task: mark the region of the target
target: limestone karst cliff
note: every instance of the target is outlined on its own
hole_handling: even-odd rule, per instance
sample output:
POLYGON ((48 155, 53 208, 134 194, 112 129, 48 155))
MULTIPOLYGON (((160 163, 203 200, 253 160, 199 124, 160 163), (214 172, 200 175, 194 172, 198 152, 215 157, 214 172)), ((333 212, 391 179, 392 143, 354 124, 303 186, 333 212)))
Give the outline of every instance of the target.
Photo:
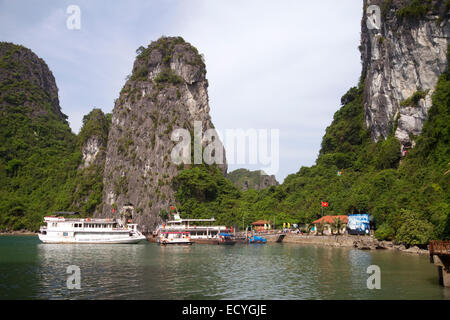
POLYGON ((87 168, 93 165, 102 165, 106 157, 106 150, 110 121, 110 114, 104 114, 101 109, 94 108, 91 112, 83 117, 83 125, 78 136, 78 143, 82 153, 82 160, 79 168, 87 168))
POLYGON ((83 117, 83 125, 78 135, 76 152, 81 152, 81 158, 75 174, 72 199, 72 209, 84 213, 91 215, 102 211, 102 204, 103 177, 108 135, 111 120, 110 118, 111 114, 104 114, 101 109, 94 108, 91 112, 83 117))
POLYGON ((46 63, 28 48, 10 43, 0 42, 0 202, 0 230, 14 230, 23 229, 36 230, 42 222, 42 217, 50 212, 67 209, 71 202, 70 197, 72 190, 63 186, 71 179, 78 164, 78 155, 74 153, 76 142, 76 135, 71 132, 66 116, 62 112, 59 104, 58 91, 54 76, 46 63))
MULTIPOLYGON (((124 206, 132 206, 134 211, 134 220, 142 226, 144 230, 151 228, 160 221, 159 215, 162 210, 167 210, 175 201, 171 180, 185 167, 171 160, 171 152, 176 143, 171 140, 172 130, 183 127, 193 134, 195 121, 200 121, 203 131, 214 127, 210 118, 205 64, 202 57, 194 47, 179 37, 163 37, 152 43, 146 48, 141 47, 137 50, 138 54, 131 73, 115 103, 108 139, 104 176, 103 208, 102 216, 111 216, 114 212, 119 215, 124 206)), ((223 164, 219 165, 225 175, 227 168, 223 147, 223 164)), ((207 141, 202 141, 204 147, 207 141)))
POLYGON ((251 171, 246 169, 237 169, 227 174, 227 179, 231 180, 235 186, 243 191, 250 190, 248 189, 261 190, 267 188, 271 186, 275 186, 279 185, 279 184, 274 175, 266 175, 263 171, 259 170, 255 171, 251 171))
POLYGON ((365 81, 364 96, 365 124, 370 130, 373 140, 388 137, 392 132, 405 148, 414 146, 414 137, 420 134, 429 109, 432 103, 431 98, 439 77, 446 69, 449 32, 448 13, 448 1, 436 0, 425 1, 411 0, 364 0, 364 13, 362 22, 361 51, 365 81), (376 12, 369 7, 374 5, 378 5, 381 21, 368 25, 367 19, 376 19, 376 12))
POLYGON ((21 106, 22 110, 35 118, 41 116, 50 116, 67 123, 67 116, 62 113, 59 103, 58 92, 54 76, 43 59, 39 58, 36 54, 29 49, 22 46, 0 41, 0 83, 2 84, 1 99, 1 106, 3 110, 6 105, 14 105, 21 106))

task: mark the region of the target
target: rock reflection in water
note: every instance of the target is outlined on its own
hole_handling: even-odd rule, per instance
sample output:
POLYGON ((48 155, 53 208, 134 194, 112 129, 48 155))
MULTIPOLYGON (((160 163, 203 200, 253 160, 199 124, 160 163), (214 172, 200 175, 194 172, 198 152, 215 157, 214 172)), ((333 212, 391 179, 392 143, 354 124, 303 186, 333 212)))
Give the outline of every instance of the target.
POLYGON ((74 244, 41 244, 36 237, 0 237, 0 298, 15 299, 214 299, 450 299, 449 289, 439 287, 436 269, 425 256, 410 255, 389 251, 362 251, 350 248, 336 248, 310 245, 284 244, 217 246, 195 244, 191 246, 160 246, 153 243, 104 245, 74 244), (381 290, 368 290, 367 285, 367 269, 372 264, 381 268, 381 290), (68 276, 67 267, 71 265, 79 266, 81 273, 81 289, 69 290, 66 285, 68 276))

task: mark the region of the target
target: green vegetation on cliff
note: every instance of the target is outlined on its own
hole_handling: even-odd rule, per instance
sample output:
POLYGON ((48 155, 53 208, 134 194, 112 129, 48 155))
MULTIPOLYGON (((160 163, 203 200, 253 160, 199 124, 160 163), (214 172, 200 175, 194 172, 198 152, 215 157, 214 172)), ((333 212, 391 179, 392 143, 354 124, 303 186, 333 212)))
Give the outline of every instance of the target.
POLYGON ((85 116, 82 129, 78 137, 72 133, 65 116, 61 112, 57 98, 57 89, 52 75, 45 62, 28 49, 9 43, 0 43, 0 230, 37 230, 44 216, 56 211, 79 210, 90 214, 100 204, 101 199, 103 172, 101 164, 96 164, 84 169, 78 169, 82 159, 82 146, 92 136, 99 136, 105 147, 110 118, 97 109, 85 116))
POLYGON ((43 61, 39 59, 26 48, 7 43, 0 43, 0 73, 1 77, 0 88, 0 196, 0 229, 25 229, 36 230, 40 223, 43 215, 54 210, 59 210, 66 207, 70 198, 70 191, 62 188, 65 182, 73 177, 80 158, 80 153, 75 152, 76 137, 71 131, 65 116, 61 114, 59 109, 55 110, 51 93, 52 83, 56 87, 49 77, 49 70, 43 61), (42 74, 50 84, 46 88, 33 76, 37 74, 42 74))
POLYGON ((233 184, 235 186, 239 189, 245 190, 249 189, 253 189, 258 190, 263 189, 272 185, 279 185, 274 176, 267 175, 262 171, 258 170, 252 171, 245 169, 237 169, 227 174, 226 178, 230 180, 233 184))
POLYGON ((86 215, 91 215, 96 211, 101 211, 103 184, 104 163, 106 155, 106 149, 109 129, 111 122, 111 114, 105 114, 99 109, 93 109, 89 114, 83 117, 83 125, 77 137, 77 144, 78 152, 83 152, 83 147, 85 147, 90 143, 94 143, 98 150, 94 160, 90 164, 82 163, 78 169, 74 179, 68 182, 68 188, 73 190, 72 198, 72 202, 69 209, 78 211, 86 215))
MULTIPOLYGON (((254 190, 242 191, 229 180, 240 181, 241 174, 226 179, 217 167, 203 165, 177 168, 181 171, 172 181, 181 214, 185 217, 207 218, 214 216, 220 224, 242 226, 259 219, 275 221, 278 226, 284 222, 307 224, 321 216, 321 201, 330 203, 324 214, 371 213, 378 228, 376 235, 379 239, 392 239, 409 244, 425 243, 431 238, 450 239, 449 201, 450 157, 449 125, 450 121, 450 76, 447 71, 440 78, 432 98, 433 103, 420 136, 414 138, 416 145, 405 157, 400 154, 400 144, 394 136, 396 121, 391 122, 391 134, 387 139, 373 142, 364 124, 363 83, 351 89, 341 98, 341 107, 336 113, 323 138, 320 153, 314 166, 300 168, 298 172, 287 177, 283 184, 258 191, 254 190)), ((96 108, 83 119, 83 126, 78 136, 72 133, 66 120, 59 107, 56 85, 45 63, 20 46, 0 42, 0 230, 38 229, 44 215, 57 211, 78 210, 87 215, 101 211, 103 186, 104 156, 111 118, 96 108), (82 160, 85 146, 90 144, 99 150, 95 160, 87 166, 82 160), (36 74, 44 75, 53 86, 42 87, 36 74)), ((185 59, 191 67, 204 63, 195 48, 178 57, 174 53, 180 45, 192 47, 181 38, 162 38, 147 48, 140 48, 133 76, 138 81, 145 80, 148 75, 142 67, 161 59, 169 66, 171 59, 185 59), (152 49, 163 57, 152 61, 152 49)), ((162 86, 179 85, 182 80, 169 69, 164 69, 153 81, 162 86)), ((134 143, 125 133, 119 140, 119 152, 128 152, 128 147, 134 143)), ((418 91, 415 95, 403 102, 403 106, 416 104, 425 92, 418 91)), ((126 192, 127 177, 117 180, 116 193, 126 192)), ((155 146, 155 134, 150 139, 152 150, 155 146)), ((154 115, 154 122, 163 121, 159 115, 154 115)), ((158 185, 162 186, 167 181, 158 178, 158 185)), ((155 204, 150 199, 147 206, 151 207, 155 204)))
POLYGON ((324 214, 333 215, 359 213, 369 213, 374 217, 376 225, 380 227, 375 235, 381 239, 392 239, 409 244, 425 243, 432 238, 449 238, 449 205, 450 195, 449 184, 450 174, 444 174, 449 168, 448 164, 450 157, 449 129, 450 117, 449 99, 450 81, 449 74, 445 73, 441 76, 433 97, 433 105, 429 112, 429 118, 424 126, 422 134, 416 139, 417 145, 406 157, 401 158, 399 142, 392 136, 375 143, 371 141, 369 133, 363 124, 362 86, 350 89, 342 98, 342 107, 336 113, 323 138, 321 151, 315 165, 311 167, 303 167, 295 174, 289 175, 281 185, 260 191, 251 190, 242 192, 232 186, 228 186, 225 193, 222 188, 214 188, 214 197, 187 197, 184 191, 194 182, 207 190, 212 186, 225 185, 226 179, 217 174, 210 175, 204 167, 184 170, 176 185, 182 214, 192 217, 202 217, 217 215, 224 223, 242 226, 242 220, 246 225, 258 219, 275 220, 279 226, 282 222, 299 223, 310 223, 321 215, 321 200, 330 203, 324 214))

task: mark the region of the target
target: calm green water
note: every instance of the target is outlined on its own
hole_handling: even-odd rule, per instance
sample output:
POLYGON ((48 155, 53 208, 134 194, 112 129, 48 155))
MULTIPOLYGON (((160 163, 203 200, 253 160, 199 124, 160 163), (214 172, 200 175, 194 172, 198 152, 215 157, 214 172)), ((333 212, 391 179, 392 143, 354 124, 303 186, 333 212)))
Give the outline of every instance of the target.
POLYGON ((450 299, 450 289, 439 287, 436 267, 429 262, 427 257, 384 251, 369 252, 354 249, 284 244, 220 246, 208 245, 195 245, 188 247, 163 247, 145 242, 135 245, 62 245, 42 244, 35 236, 2 236, 0 240, 0 299, 450 299), (378 265, 381 269, 381 290, 367 290, 366 282, 369 275, 366 271, 369 265, 378 265), (67 290, 68 265, 78 265, 81 271, 81 289, 67 290))

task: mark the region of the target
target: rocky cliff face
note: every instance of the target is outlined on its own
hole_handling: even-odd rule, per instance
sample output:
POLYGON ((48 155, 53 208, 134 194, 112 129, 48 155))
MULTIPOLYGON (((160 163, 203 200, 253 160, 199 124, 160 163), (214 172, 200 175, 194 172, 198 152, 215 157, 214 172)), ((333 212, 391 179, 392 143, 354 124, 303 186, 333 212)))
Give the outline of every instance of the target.
POLYGON ((71 209, 89 214, 96 214, 102 211, 103 176, 108 135, 111 119, 109 114, 105 114, 99 109, 93 109, 90 113, 83 117, 83 125, 78 136, 77 147, 77 151, 81 151, 81 161, 78 166, 75 177, 71 209))
MULTIPOLYGON (((138 55, 133 67, 133 72, 125 84, 115 104, 109 133, 104 175, 103 210, 101 216, 113 216, 113 210, 119 215, 126 207, 132 206, 134 211, 134 221, 138 223, 145 229, 150 229, 160 221, 159 215, 161 210, 166 210, 175 201, 171 181, 185 165, 176 165, 171 158, 171 152, 176 143, 171 140, 171 134, 174 129, 185 128, 193 135, 194 129, 194 121, 201 121, 203 130, 214 128, 210 118, 207 88, 206 69, 202 58, 195 48, 181 38, 164 37, 146 47, 137 49, 138 55)), ((225 175, 227 168, 225 157, 223 163, 220 167, 225 175)))
POLYGON ((81 170, 87 168, 93 165, 99 165, 103 167, 106 156, 106 151, 110 122, 110 118, 108 119, 109 114, 105 115, 101 109, 94 109, 83 118, 83 125, 79 134, 78 143, 81 149, 82 159, 80 166, 81 170))
POLYGON ((67 210, 71 202, 72 189, 70 184, 79 163, 79 154, 74 153, 76 145, 76 135, 72 133, 66 119, 59 106, 58 91, 54 76, 45 62, 29 49, 10 43, 0 42, 0 198, 0 230, 18 230, 22 229, 37 230, 42 221, 42 217, 50 212, 67 210))
POLYGON ((365 125, 370 128, 372 137, 375 141, 381 138, 385 138, 393 132, 398 140, 406 147, 414 146, 414 136, 419 135, 431 104, 431 98, 439 76, 446 70, 449 32, 448 13, 448 1, 386 0, 365 0, 362 27, 361 51, 365 84, 364 96, 365 118, 365 125), (381 23, 378 28, 373 28, 367 23, 367 19, 376 16, 367 13, 367 8, 372 5, 376 5, 380 8, 381 18, 381 23))
POLYGON ((261 171, 260 170, 256 171, 250 171, 246 169, 237 169, 227 174, 227 178, 232 181, 235 186, 243 191, 250 190, 248 189, 261 190, 267 188, 271 186, 275 186, 279 185, 279 184, 274 175, 268 175, 261 171))
POLYGON ((66 122, 67 116, 62 113, 59 105, 58 92, 54 76, 43 59, 40 58, 28 48, 10 43, 4 42, 0 42, 0 81, 2 85, 2 90, 1 94, 3 103, 13 105, 20 105, 30 111, 31 115, 35 117, 48 115, 55 116, 59 120, 66 122))
POLYGON ((100 150, 102 146, 102 141, 96 136, 91 136, 82 147, 82 159, 81 168, 86 168, 93 164, 98 158, 100 150))

